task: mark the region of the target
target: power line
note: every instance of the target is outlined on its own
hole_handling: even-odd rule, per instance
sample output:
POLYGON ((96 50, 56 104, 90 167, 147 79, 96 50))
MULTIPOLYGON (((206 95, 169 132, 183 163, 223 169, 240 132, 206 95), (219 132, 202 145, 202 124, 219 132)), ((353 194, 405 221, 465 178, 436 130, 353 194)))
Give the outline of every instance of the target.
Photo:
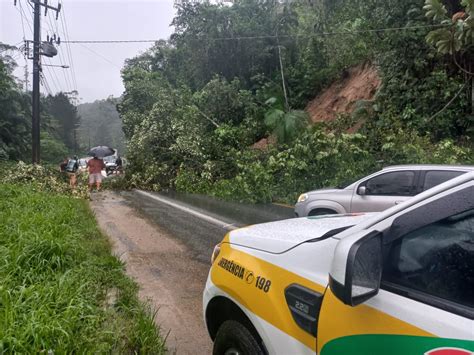
MULTIPOLYGON (((32 37, 33 35, 33 30, 31 22, 28 18, 27 14, 26 16, 24 9, 23 11, 22 1, 21 0, 17 3, 19 3, 19 9, 22 20, 22 22, 24 18, 30 30, 32 37)), ((22 24, 23 26, 23 21, 22 24)))
MULTIPOLYGON (((62 6, 55 7, 48 4, 48 0, 31 0, 34 5, 28 2, 27 3, 33 10, 33 30, 23 10, 21 0, 20 0, 19 5, 22 18, 23 34, 27 51, 31 42, 33 45, 33 74, 32 99, 32 163, 37 165, 40 161, 40 134, 41 126, 40 121, 41 117, 40 108, 40 87, 41 81, 51 95, 51 90, 41 70, 41 55, 52 57, 56 55, 53 44, 55 37, 47 43, 41 43, 41 11, 44 7, 45 13, 49 10, 55 11, 57 18, 62 6), (25 19, 33 35, 33 41, 29 41, 25 40, 24 25, 23 19, 25 19)), ((54 77, 50 74, 51 78, 54 84, 54 77)), ((50 72, 49 67, 45 67, 47 71, 50 72)), ((17 6, 17 0, 13 3, 17 6)), ((28 59, 30 59, 29 52, 28 59)))
MULTIPOLYGON (((77 89, 75 78, 74 69, 72 61, 70 54, 69 44, 65 44, 65 47, 60 45, 59 47, 61 48, 60 54, 60 58, 63 62, 68 64, 70 69, 70 70, 67 71, 68 84, 70 88, 69 91, 72 91, 77 89), (64 52, 63 54, 63 50, 64 48, 64 52)), ((54 21, 54 19, 53 19, 58 35, 60 35, 61 31, 58 25, 58 21, 54 21)), ((62 38, 66 38, 67 40, 66 32, 65 34, 63 30, 62 38)), ((63 15, 61 18, 61 22, 63 19, 64 13, 63 11, 63 15)), ((64 72, 64 75, 66 79, 66 72, 64 72)))
MULTIPOLYGON (((27 39, 26 38, 25 34, 25 30, 23 18, 23 15, 19 8, 16 7, 16 8, 20 15, 22 28, 23 36, 23 40, 27 39)), ((21 4, 20 5, 21 7, 21 4)))
MULTIPOLYGON (((329 36, 340 35, 354 35, 368 33, 374 33, 396 31, 407 31, 421 29, 431 29, 447 27, 450 25, 423 25, 415 26, 397 27, 373 29, 349 31, 328 32, 324 32, 305 35, 301 34, 289 35, 270 35, 248 36, 229 37, 211 38, 207 38, 206 40, 222 41, 239 40, 266 39, 289 38, 309 38, 329 36)), ((64 41, 65 43, 78 44, 105 44, 128 43, 154 43, 163 39, 138 39, 136 40, 72 40, 64 41)))
POLYGON ((43 87, 45 87, 46 90, 50 96, 53 96, 52 92, 48 83, 45 76, 43 75, 41 75, 41 83, 43 87))
POLYGON ((97 52, 81 43, 79 43, 81 46, 89 51, 102 59, 108 63, 120 69, 121 69, 121 67, 111 61, 106 57, 97 52))
POLYGON ((63 16, 61 16, 61 24, 63 29, 63 33, 65 37, 67 46, 66 46, 68 58, 69 58, 72 76, 71 76, 73 81, 74 89, 77 90, 77 82, 76 78, 75 69, 73 58, 70 46, 67 41, 69 37, 69 35, 66 18, 65 9, 62 1, 61 0, 61 5, 63 16))
MULTIPOLYGON (((45 66, 46 72, 47 70, 48 75, 50 78, 55 90, 55 92, 60 92, 60 84, 59 86, 58 81, 55 81, 55 79, 53 75, 49 66, 45 66)), ((43 73, 43 76, 46 77, 45 73, 43 73)), ((57 76, 56 74, 56 78, 57 80, 57 76)))
MULTIPOLYGON (((51 32, 58 35, 60 34, 57 23, 54 18, 52 19, 51 20, 52 12, 49 12, 47 19, 48 26, 51 32), (54 23, 56 25, 53 25, 53 21, 54 23)), ((71 85, 72 75, 70 71, 62 70, 63 75, 66 88, 67 88, 66 91, 72 91, 74 88, 72 84, 71 85), (71 75, 71 79, 69 78, 71 75)), ((70 67, 72 65, 66 61, 62 53, 62 47, 59 45, 58 51, 59 57, 61 64, 69 64, 70 67)))
POLYGON ((90 44, 119 43, 153 43, 159 40, 160 39, 156 39, 152 40, 76 40, 64 41, 64 43, 75 44, 90 44))

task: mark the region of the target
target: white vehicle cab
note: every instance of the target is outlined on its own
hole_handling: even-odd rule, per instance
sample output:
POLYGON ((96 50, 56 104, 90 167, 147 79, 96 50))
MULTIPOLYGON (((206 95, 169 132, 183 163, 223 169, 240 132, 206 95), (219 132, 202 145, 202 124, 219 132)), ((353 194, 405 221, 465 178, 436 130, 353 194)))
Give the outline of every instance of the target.
POLYGON ((409 354, 450 355, 473 354, 474 347, 474 172, 470 172, 424 192, 401 204, 377 214, 367 215, 322 216, 294 219, 252 226, 230 232, 214 251, 212 265, 203 295, 204 316, 209 333, 214 343, 214 354, 409 354))

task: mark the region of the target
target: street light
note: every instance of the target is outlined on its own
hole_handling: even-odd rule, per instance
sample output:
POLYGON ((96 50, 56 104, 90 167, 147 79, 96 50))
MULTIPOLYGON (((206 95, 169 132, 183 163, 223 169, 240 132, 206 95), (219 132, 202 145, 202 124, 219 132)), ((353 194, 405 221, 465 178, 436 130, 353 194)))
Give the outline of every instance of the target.
POLYGON ((70 67, 67 65, 54 65, 46 64, 42 64, 42 66, 57 67, 63 68, 66 69, 70 67))

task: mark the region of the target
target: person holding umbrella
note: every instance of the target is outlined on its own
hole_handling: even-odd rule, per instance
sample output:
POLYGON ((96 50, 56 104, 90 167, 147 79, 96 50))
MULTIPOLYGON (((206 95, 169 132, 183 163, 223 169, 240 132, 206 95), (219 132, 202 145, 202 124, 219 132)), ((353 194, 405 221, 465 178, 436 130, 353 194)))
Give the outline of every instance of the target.
POLYGON ((88 154, 88 155, 93 157, 95 156, 99 158, 102 158, 113 155, 117 152, 115 150, 107 146, 97 146, 92 148, 91 148, 88 154))
POLYGON ((94 157, 87 162, 87 164, 89 171, 89 191, 92 191, 93 185, 95 184, 98 192, 100 189, 102 178, 102 173, 101 175, 102 170, 106 168, 106 166, 101 158, 115 154, 115 150, 107 146, 98 146, 93 148, 89 151, 88 155, 94 157))
POLYGON ((94 152, 93 154, 93 158, 88 161, 87 164, 88 169, 89 173, 89 191, 92 192, 93 186, 95 183, 97 191, 101 190, 100 189, 101 184, 102 180, 102 176, 101 171, 106 168, 104 162, 101 158, 100 160, 94 152))

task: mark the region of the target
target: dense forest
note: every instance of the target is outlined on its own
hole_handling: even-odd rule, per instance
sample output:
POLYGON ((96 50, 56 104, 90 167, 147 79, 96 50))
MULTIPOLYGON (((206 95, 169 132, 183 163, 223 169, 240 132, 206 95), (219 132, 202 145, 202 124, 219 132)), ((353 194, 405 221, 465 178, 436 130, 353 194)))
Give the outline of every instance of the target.
MULTIPOLYGON (((296 195, 304 190, 340 184, 389 164, 412 163, 473 164, 474 113, 473 56, 474 0, 353 0, 271 1, 237 0, 231 3, 183 0, 175 3, 176 15, 172 23, 174 32, 168 40, 158 41, 146 52, 128 60, 122 70, 125 92, 120 99, 112 98, 74 107, 72 98, 63 93, 41 97, 42 123, 42 161, 57 161, 65 155, 85 151, 90 145, 109 144, 126 153, 129 164, 127 176, 129 185, 209 194, 225 198, 252 201, 293 201, 296 195), (324 94, 336 102, 341 97, 332 95, 330 89, 352 79, 355 68, 365 68, 377 78, 373 95, 350 103, 350 109, 328 115, 318 106, 324 94), (314 110, 320 119, 314 120, 314 110)), ((31 95, 22 91, 12 74, 15 64, 9 54, 14 48, 0 44, 0 160, 30 160, 31 95)))
MULTIPOLYGON (((9 54, 18 49, 1 43, 0 44, 0 160, 19 160, 30 161, 31 157, 31 93, 22 91, 20 85, 15 79, 12 73, 16 64, 9 54)), ((79 123, 80 119, 71 97, 63 93, 59 93, 54 96, 50 95, 41 97, 41 157, 43 162, 57 163, 67 156, 79 151, 75 130, 79 123)))
MULTIPOLYGON (((125 146, 121 120, 116 109, 118 100, 112 97, 105 100, 100 100, 75 106, 77 92, 67 93, 60 92, 54 95, 41 96, 41 161, 48 163, 57 163, 67 156, 86 154, 91 146, 102 145, 108 145, 117 149, 122 155, 125 151, 125 146)), ((31 92, 24 92, 21 87, 21 83, 12 74, 16 65, 12 55, 19 49, 0 43, 0 160, 23 160, 29 162, 31 158, 31 92)))
POLYGON ((124 135, 122 129, 122 122, 117 111, 116 107, 118 99, 111 97, 104 100, 97 100, 91 103, 78 104, 77 108, 81 119, 80 125, 77 130, 78 134, 78 140, 81 147, 88 149, 95 146, 102 145, 106 145, 118 150, 119 154, 125 154, 125 146, 124 135))
POLYGON ((320 0, 293 2, 237 0, 232 5, 190 1, 175 2, 177 13, 172 23, 175 31, 168 40, 159 41, 145 53, 128 60, 121 73, 126 90, 118 107, 128 145, 129 177, 132 184, 157 188, 169 188, 247 201, 293 200, 299 192, 317 187, 335 185, 386 165, 398 163, 474 163, 472 144, 474 129, 472 72, 474 1, 406 0, 320 0), (344 77, 353 66, 362 65, 374 67, 381 80, 374 98, 355 102, 353 111, 337 115, 336 119, 315 123, 311 122, 305 108, 310 100, 322 92, 332 83, 344 77), (262 147, 262 138, 268 138, 262 147))

